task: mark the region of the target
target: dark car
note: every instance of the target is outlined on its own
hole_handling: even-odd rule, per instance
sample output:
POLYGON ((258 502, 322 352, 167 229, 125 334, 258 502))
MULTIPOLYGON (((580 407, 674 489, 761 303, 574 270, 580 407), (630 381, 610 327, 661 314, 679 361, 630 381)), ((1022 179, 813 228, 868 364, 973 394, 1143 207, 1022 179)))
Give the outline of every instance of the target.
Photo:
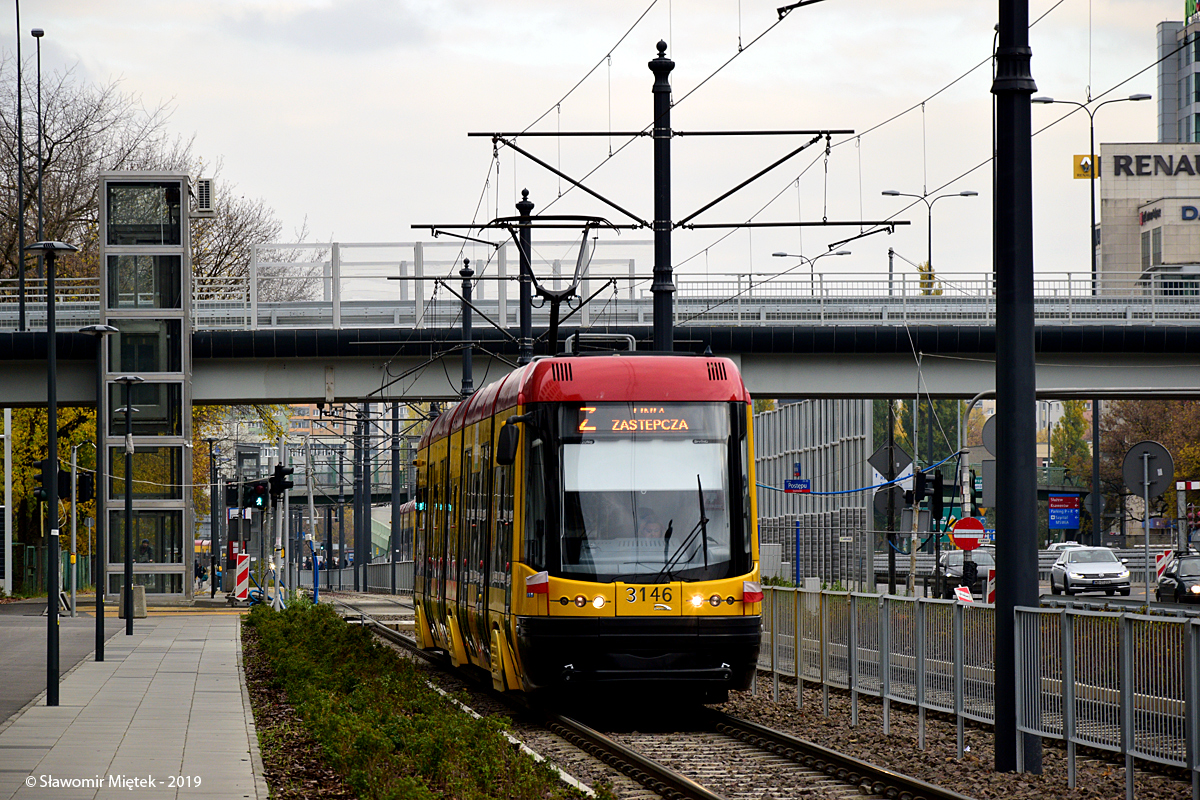
POLYGON ((1102 591, 1109 595, 1116 593, 1126 596, 1130 594, 1131 582, 1130 572, 1124 563, 1107 547, 1080 547, 1063 550, 1051 568, 1050 577, 1050 592, 1055 595, 1062 593, 1069 595, 1085 592, 1102 591))
POLYGON ((1155 599, 1160 602, 1191 603, 1200 603, 1200 555, 1177 554, 1168 562, 1155 590, 1155 599))
MULTIPOLYGON (((941 581, 941 597, 949 599, 953 598, 955 588, 965 585, 963 578, 963 567, 966 551, 958 550, 950 550, 942 553, 934 572, 934 581, 941 581)), ((976 566, 976 579, 967 586, 973 594, 982 596, 987 570, 996 568, 993 555, 985 550, 977 549, 970 552, 970 559, 976 566)))

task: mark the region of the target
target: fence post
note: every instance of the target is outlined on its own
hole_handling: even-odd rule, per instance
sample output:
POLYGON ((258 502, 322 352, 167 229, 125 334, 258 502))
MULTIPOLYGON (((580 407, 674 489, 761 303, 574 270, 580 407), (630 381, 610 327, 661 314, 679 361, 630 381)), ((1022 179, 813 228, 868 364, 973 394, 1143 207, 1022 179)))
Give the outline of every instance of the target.
POLYGON ((1077 779, 1076 771, 1074 665, 1074 618, 1066 608, 1059 610, 1059 620, 1061 641, 1062 687, 1062 709, 1063 733, 1067 751, 1068 781, 1069 788, 1075 788, 1077 779))
POLYGON ((333 242, 331 246, 330 256, 331 260, 331 294, 333 306, 332 310, 333 330, 341 330, 341 274, 340 247, 339 243, 333 242))
POLYGON ((773 690, 773 702, 779 702, 779 676, 777 662, 778 639, 777 622, 777 598, 778 594, 777 587, 770 587, 771 602, 770 607, 771 653, 771 663, 773 690))
POLYGON ((848 597, 850 626, 849 637, 849 683, 851 698, 851 728, 858 727, 858 648, 857 625, 857 599, 854 593, 850 593, 848 597))
POLYGON ((802 655, 803 643, 802 628, 800 620, 802 589, 798 585, 793 589, 794 619, 794 638, 795 644, 794 651, 795 671, 797 691, 796 707, 800 710, 803 706, 803 694, 804 690, 803 673, 803 660, 802 655))
POLYGON ((250 330, 257 330, 259 326, 258 321, 258 282, 257 278, 258 270, 258 244, 252 246, 252 255, 249 274, 249 288, 251 319, 250 330))
POLYGON ((890 735, 890 666, 892 619, 892 603, 887 595, 880 595, 879 600, 881 607, 880 644, 881 674, 881 697, 883 708, 883 732, 885 736, 890 735))
POLYGON ((830 628, 829 622, 828 593, 824 590, 820 590, 820 641, 821 645, 820 660, 820 675, 822 694, 823 713, 825 717, 829 718, 829 701, 828 668, 830 628))
POLYGON ((1121 713, 1119 722, 1120 728, 1121 751, 1125 759, 1126 794, 1127 800, 1134 800, 1134 761, 1132 753, 1134 738, 1133 713, 1134 709, 1131 671, 1132 667, 1132 655, 1130 651, 1132 646, 1131 625, 1127 615, 1122 613, 1118 619, 1119 687, 1121 713))
POLYGON ((425 312, 425 287, 423 279, 424 275, 424 263, 423 242, 415 242, 414 247, 414 328, 423 328, 425 324, 424 316, 425 312))
POLYGON ((1196 619, 1191 619, 1187 625, 1184 671, 1185 679, 1185 725, 1186 765, 1191 777, 1193 797, 1200 797, 1200 712, 1200 678, 1197 674, 1197 670, 1200 666, 1200 628, 1196 619))
POLYGON ((915 641, 914 654, 916 658, 916 699, 918 710, 918 745, 920 750, 925 751, 925 670, 926 648, 925 625, 925 602, 921 599, 913 597, 916 604, 914 620, 915 628, 915 641))
POLYGON ((963 686, 964 676, 963 663, 965 656, 964 625, 964 619, 966 612, 964 604, 956 600, 954 604, 954 611, 952 629, 953 679, 953 703, 956 722, 956 734, 957 758, 961 760, 964 754, 964 707, 963 686))

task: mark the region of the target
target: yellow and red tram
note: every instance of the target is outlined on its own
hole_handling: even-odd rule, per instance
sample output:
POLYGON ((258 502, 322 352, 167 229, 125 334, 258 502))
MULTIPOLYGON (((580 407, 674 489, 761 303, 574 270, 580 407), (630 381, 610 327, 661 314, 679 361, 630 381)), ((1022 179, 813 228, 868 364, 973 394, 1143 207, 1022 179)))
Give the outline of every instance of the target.
POLYGON ((619 354, 540 357, 437 417, 418 447, 414 540, 416 628, 421 647, 447 650, 455 664, 488 670, 497 689, 536 692, 611 683, 715 701, 752 681, 760 640, 761 616, 751 401, 734 363, 721 357, 619 354))

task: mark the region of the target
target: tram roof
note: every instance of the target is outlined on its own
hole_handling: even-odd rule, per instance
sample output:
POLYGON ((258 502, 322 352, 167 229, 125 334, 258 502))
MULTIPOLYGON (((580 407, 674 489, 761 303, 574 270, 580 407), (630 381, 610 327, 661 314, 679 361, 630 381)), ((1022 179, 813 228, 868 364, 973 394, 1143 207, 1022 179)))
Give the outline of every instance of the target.
POLYGON ((439 417, 426 434, 421 444, 441 438, 453 430, 471 424, 502 410, 532 403, 555 402, 751 402, 735 363, 726 358, 704 356, 618 353, 601 355, 545 357, 535 360, 476 392, 472 397, 439 417))

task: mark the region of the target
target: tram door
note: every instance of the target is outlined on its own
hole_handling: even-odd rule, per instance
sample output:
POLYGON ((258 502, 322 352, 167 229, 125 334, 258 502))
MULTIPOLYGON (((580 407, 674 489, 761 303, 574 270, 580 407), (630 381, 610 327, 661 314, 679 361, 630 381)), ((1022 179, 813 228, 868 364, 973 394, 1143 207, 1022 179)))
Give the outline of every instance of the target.
POLYGON ((460 616, 471 656, 486 668, 487 629, 485 609, 487 565, 487 512, 489 495, 486 484, 490 448, 480 442, 482 422, 472 427, 468 433, 463 456, 463 548, 461 560, 463 565, 463 582, 459 597, 460 616))

